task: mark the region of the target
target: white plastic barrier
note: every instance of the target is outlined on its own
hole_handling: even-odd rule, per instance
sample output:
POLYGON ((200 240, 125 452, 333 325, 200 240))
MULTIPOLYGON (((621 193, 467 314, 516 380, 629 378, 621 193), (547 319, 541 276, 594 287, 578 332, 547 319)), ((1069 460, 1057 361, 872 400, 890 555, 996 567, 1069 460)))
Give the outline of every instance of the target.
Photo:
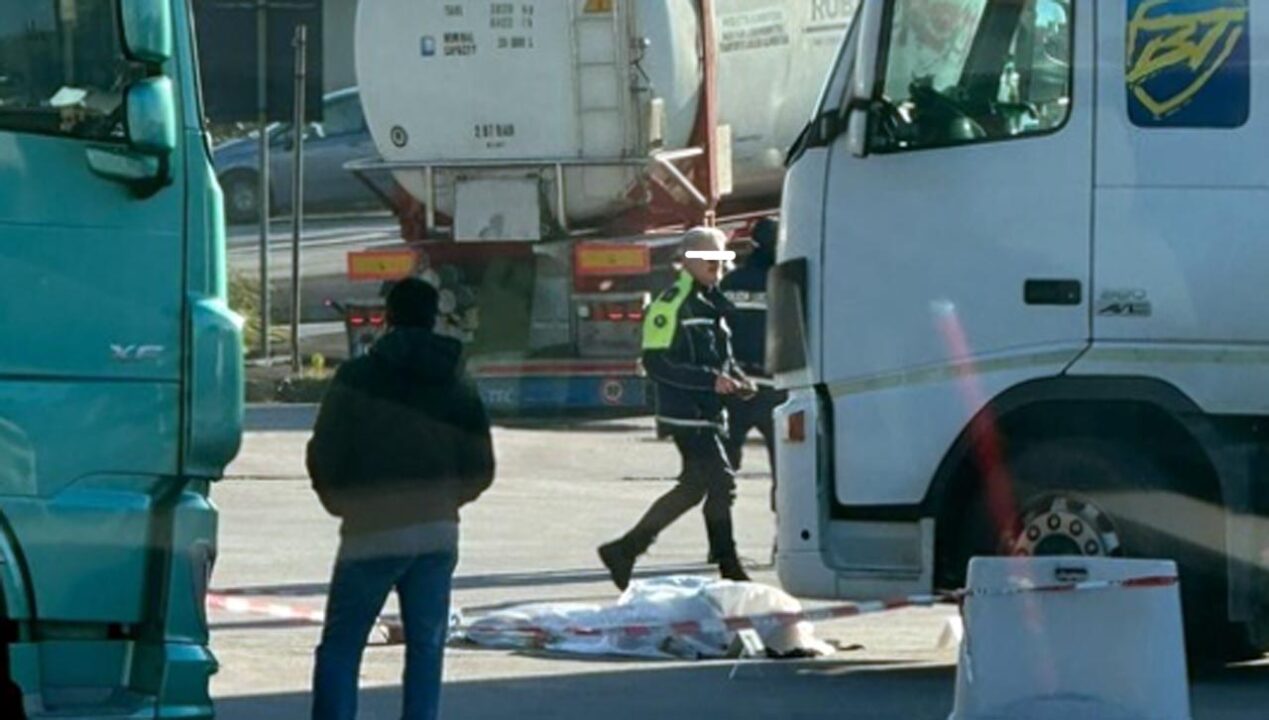
POLYGON ((1103 720, 1190 720, 1190 706, 1176 565, 1169 561, 1042 557, 1038 558, 978 558, 971 561, 964 608, 965 638, 961 645, 954 712, 949 720, 1068 720, 1084 718, 1103 720))

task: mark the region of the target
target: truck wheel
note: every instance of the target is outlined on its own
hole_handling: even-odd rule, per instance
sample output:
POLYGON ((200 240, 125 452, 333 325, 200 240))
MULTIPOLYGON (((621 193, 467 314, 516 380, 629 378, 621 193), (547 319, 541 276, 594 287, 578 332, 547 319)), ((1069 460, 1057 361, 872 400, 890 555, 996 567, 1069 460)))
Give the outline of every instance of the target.
POLYGON ((257 174, 249 171, 236 171, 228 174, 220 180, 224 194, 227 220, 233 224, 244 224, 257 221, 259 217, 260 205, 259 183, 257 174))
POLYGON ((998 473, 983 487, 971 513, 978 528, 963 538, 970 549, 995 540, 994 553, 1023 556, 1054 555, 1172 559, 1178 564, 1188 652, 1192 658, 1206 662, 1235 655, 1238 644, 1227 617, 1223 520, 1216 500, 1202 495, 1203 478, 1184 478, 1148 453, 1133 447, 1101 440, 1074 438, 1038 442, 1019 448, 1006 462, 1007 471, 998 473), (997 495, 986 496, 992 487, 997 495))

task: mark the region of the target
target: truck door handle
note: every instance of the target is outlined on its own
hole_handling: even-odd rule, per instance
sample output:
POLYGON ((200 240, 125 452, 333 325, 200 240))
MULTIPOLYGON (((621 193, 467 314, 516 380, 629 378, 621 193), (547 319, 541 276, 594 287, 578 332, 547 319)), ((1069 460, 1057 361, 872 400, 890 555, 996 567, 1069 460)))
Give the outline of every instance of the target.
POLYGON ((1083 567, 1068 565, 1059 566, 1054 569, 1055 580, 1060 584, 1084 582, 1088 580, 1090 573, 1088 567, 1083 567))
POLYGON ((1063 279, 1029 279, 1025 282, 1024 291, 1024 300, 1027 305, 1068 306, 1080 306, 1083 301, 1082 284, 1079 280, 1063 279))

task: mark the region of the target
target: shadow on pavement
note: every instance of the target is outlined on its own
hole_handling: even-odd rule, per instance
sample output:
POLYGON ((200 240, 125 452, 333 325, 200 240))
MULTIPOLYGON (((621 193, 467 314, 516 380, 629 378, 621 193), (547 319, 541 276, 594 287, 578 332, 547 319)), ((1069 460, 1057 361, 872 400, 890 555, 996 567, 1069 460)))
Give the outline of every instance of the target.
MULTIPOLYGON (((678 477, 668 476, 632 475, 625 475, 620 478, 621 482, 636 483, 661 483, 665 484, 678 482, 678 477)), ((770 482, 772 478, 771 474, 767 472, 738 472, 735 476, 736 480, 747 482, 753 481, 762 482, 770 482)))
MULTIPOLYGON (((653 432, 650 421, 642 423, 633 418, 627 417, 616 419, 610 416, 573 414, 548 417, 494 416, 491 422, 498 428, 547 432, 617 434, 636 432, 653 432)), ((317 404, 257 404, 248 406, 245 415, 245 427, 246 431, 267 432, 308 431, 312 429, 317 414, 317 404)))
POLYGON ((312 429, 316 417, 317 405, 278 405, 251 405, 246 408, 244 427, 246 431, 307 431, 312 429))
MULTIPOLYGON (((844 717, 854 720, 945 720, 953 706, 955 670, 953 666, 906 665, 841 660, 745 663, 730 680, 734 665, 729 662, 633 667, 618 661, 604 671, 552 676, 498 679, 449 683, 444 687, 443 716, 450 718, 603 720, 663 720, 712 718, 801 720, 813 718, 844 717)), ((1229 669, 1196 683, 1192 691, 1194 720, 1230 720, 1262 717, 1269 698, 1269 665, 1229 669)), ((258 718, 304 718, 309 711, 309 695, 305 692, 232 698, 216 701, 219 720, 254 720, 258 718)), ((361 695, 361 720, 394 720, 399 717, 400 687, 365 689, 361 695)))
POLYGON ((1208 672, 1193 682, 1191 693, 1194 720, 1220 720, 1264 717, 1269 704, 1269 661, 1263 661, 1257 664, 1236 666, 1221 670, 1208 672))
POLYGON ((325 597, 328 589, 328 583, 296 583, 298 584, 253 586, 234 588, 213 588, 210 592, 218 595, 229 596, 256 597, 294 598, 315 597, 325 597))
MULTIPOLYGON (((530 572, 495 573, 478 575, 461 575, 454 578, 453 589, 458 590, 519 587, 552 586, 608 582, 609 578, 607 571, 601 568, 530 572)), ((213 593, 229 596, 267 597, 293 597, 297 598, 325 596, 328 587, 326 583, 297 583, 281 585, 266 585, 212 589, 213 593)), ((633 576, 637 578, 647 578, 671 575, 696 574, 712 575, 716 570, 714 566, 705 564, 690 565, 662 565, 637 569, 633 576)), ((766 565, 746 563, 752 569, 767 569, 766 565)))
MULTIPOLYGON (((481 575, 459 576, 454 579, 454 590, 460 590, 515 587, 552 586, 593 583, 605 583, 610 581, 608 571, 601 568, 519 573, 498 573, 481 575)), ((636 570, 633 576, 637 578, 648 578, 669 575, 698 574, 713 574, 716 570, 712 565, 654 566, 636 570)))
POLYGON ((562 415, 553 417, 493 417, 493 424, 506 429, 569 433, 576 432, 606 434, 618 434, 634 432, 654 432, 650 421, 646 423, 633 422, 630 417, 619 420, 597 417, 566 417, 562 415))
MULTIPOLYGON (((593 673, 449 683, 444 688, 442 716, 451 718, 603 720, 661 720, 715 718, 794 720, 844 716, 861 720, 944 720, 952 706, 954 668, 942 667, 879 668, 851 662, 818 661, 809 663, 747 663, 730 679, 733 663, 708 663, 635 669, 624 667, 593 673)), ((310 706, 307 692, 225 699, 217 702, 218 719, 305 718, 310 706)), ((363 690, 359 717, 363 720, 389 720, 399 717, 400 691, 398 687, 363 690)))
POLYGON ((261 620, 213 622, 209 623, 209 628, 213 633, 230 632, 242 632, 271 630, 286 630, 317 627, 315 623, 309 621, 273 619, 263 619, 261 620))

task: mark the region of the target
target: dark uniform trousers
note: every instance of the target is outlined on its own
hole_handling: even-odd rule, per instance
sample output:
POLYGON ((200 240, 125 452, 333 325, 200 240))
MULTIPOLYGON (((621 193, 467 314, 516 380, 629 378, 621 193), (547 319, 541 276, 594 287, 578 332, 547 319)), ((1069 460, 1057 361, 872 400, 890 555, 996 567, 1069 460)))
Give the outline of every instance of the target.
POLYGON ((737 553, 733 533, 732 509, 736 493, 735 477, 728 456, 724 435, 716 431, 702 430, 678 430, 672 435, 683 462, 682 472, 676 486, 656 501, 625 539, 636 553, 644 553, 663 530, 702 501, 711 558, 735 558, 737 553))

